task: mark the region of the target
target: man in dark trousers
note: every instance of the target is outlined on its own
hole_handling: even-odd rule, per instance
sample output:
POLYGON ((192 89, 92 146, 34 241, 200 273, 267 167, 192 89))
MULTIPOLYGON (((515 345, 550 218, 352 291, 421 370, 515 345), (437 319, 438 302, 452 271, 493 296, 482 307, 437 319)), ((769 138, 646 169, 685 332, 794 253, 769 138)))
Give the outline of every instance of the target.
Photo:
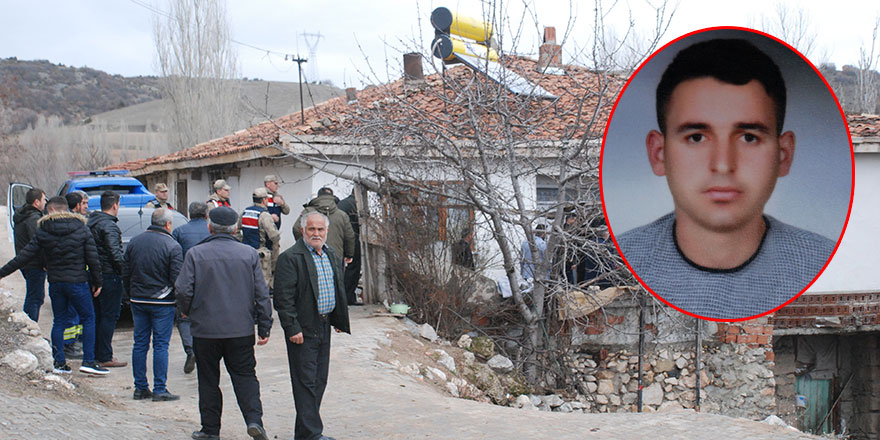
POLYGON ((248 434, 255 439, 268 440, 262 421, 262 408, 259 382, 255 374, 254 335, 254 322, 256 317, 258 339, 257 345, 266 345, 272 324, 271 305, 259 258, 255 249, 234 239, 239 219, 235 210, 223 206, 210 209, 208 226, 211 236, 189 249, 184 260, 184 266, 175 284, 180 312, 192 320, 193 344, 197 365, 201 429, 192 434, 193 439, 219 439, 222 405, 222 397, 219 386, 220 360, 224 359, 240 409, 246 421, 248 434))
MULTIPOLYGON (((173 230, 172 236, 181 246, 184 258, 188 250, 210 235, 207 225, 207 205, 202 202, 192 202, 189 206, 189 211, 190 220, 187 224, 180 226, 173 230)), ((189 318, 181 315, 178 307, 176 314, 176 318, 179 335, 187 357, 184 366, 184 373, 189 375, 195 368, 195 357, 193 349, 193 343, 191 331, 191 322, 189 318)))
POLYGON ((354 189, 353 189, 350 195, 338 203, 337 208, 348 214, 349 219, 354 235, 354 250, 352 259, 345 267, 344 279, 346 296, 348 305, 361 305, 364 303, 359 303, 355 292, 361 276, 361 249, 359 237, 360 237, 358 212, 354 189))
POLYGON ((33 239, 10 261, 0 269, 0 279, 34 261, 43 261, 46 265, 49 284, 49 293, 54 316, 51 334, 54 362, 54 373, 59 374, 71 374, 71 368, 67 365, 63 345, 64 328, 69 319, 68 314, 69 305, 73 304, 82 321, 83 329, 83 361, 79 370, 84 373, 99 375, 107 374, 108 370, 97 364, 94 357, 95 325, 92 297, 101 294, 101 271, 86 269, 100 267, 100 262, 93 238, 86 225, 85 217, 69 212, 66 197, 55 196, 46 203, 49 214, 37 221, 38 229, 33 239))
MULTIPOLYGON (((47 200, 43 189, 33 188, 26 193, 25 204, 13 215, 14 235, 14 244, 16 255, 28 244, 37 232, 37 223, 41 216, 47 200)), ((21 272, 26 282, 26 293, 23 310, 31 320, 37 322, 39 318, 39 312, 45 298, 45 289, 46 275, 43 262, 38 259, 32 261, 21 267, 21 272)))
POLYGON ((117 321, 120 315, 123 289, 122 280, 123 267, 125 263, 120 229, 117 224, 118 220, 116 216, 119 210, 120 195, 112 191, 105 191, 101 196, 101 211, 93 211, 89 215, 87 224, 94 238, 101 263, 101 270, 103 282, 102 294, 94 299, 94 306, 96 318, 96 338, 95 353, 96 359, 102 366, 107 368, 124 367, 127 363, 114 358, 111 343, 117 321))
POLYGON ((330 221, 325 215, 319 212, 311 212, 303 216, 302 238, 280 256, 276 268, 274 303, 286 337, 289 366, 296 411, 295 440, 333 440, 323 435, 323 425, 319 411, 328 377, 330 350, 331 325, 339 332, 351 333, 344 288, 342 262, 334 250, 325 244, 330 221))
POLYGON ((160 208, 153 211, 150 225, 146 231, 132 238, 125 252, 125 268, 124 281, 126 289, 130 292, 131 308, 134 327, 134 344, 132 350, 132 368, 135 389, 133 395, 135 401, 150 398, 154 401, 176 401, 180 397, 168 391, 166 385, 168 362, 168 347, 173 328, 176 302, 174 284, 180 271, 183 259, 181 247, 171 236, 173 214, 169 208, 160 208), (152 338, 154 390, 150 391, 146 374, 147 364, 146 360, 152 338))

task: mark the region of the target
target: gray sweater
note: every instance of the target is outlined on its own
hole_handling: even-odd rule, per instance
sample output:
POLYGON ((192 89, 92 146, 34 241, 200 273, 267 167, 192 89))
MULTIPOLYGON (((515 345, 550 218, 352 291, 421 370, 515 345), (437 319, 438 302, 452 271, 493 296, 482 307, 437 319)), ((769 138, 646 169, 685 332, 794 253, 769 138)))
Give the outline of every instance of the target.
POLYGON ((201 338, 218 339, 242 337, 254 334, 254 316, 256 316, 257 332, 260 337, 268 337, 272 324, 272 312, 268 290, 263 276, 259 257, 255 249, 238 241, 229 234, 213 234, 187 252, 181 272, 176 281, 177 303, 182 314, 190 316, 192 335, 201 338))
POLYGON ((617 238, 623 255, 637 275, 655 294, 681 310, 704 317, 718 319, 739 319, 761 314, 782 305, 807 287, 822 269, 835 247, 835 243, 828 238, 783 223, 769 216, 765 216, 768 227, 761 245, 751 259, 739 267, 727 270, 716 270, 699 267, 685 258, 678 248, 673 234, 674 214, 668 214, 651 223, 622 234, 617 238))

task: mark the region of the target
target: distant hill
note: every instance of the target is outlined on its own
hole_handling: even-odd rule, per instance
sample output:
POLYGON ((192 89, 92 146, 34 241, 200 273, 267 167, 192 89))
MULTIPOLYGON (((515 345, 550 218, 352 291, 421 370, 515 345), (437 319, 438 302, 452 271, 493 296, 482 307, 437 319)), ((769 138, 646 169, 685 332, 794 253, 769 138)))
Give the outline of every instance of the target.
MULTIPOLYGON (((17 132, 33 124, 39 115, 59 117, 67 126, 101 122, 117 127, 124 125, 135 131, 142 131, 142 127, 161 126, 165 107, 162 100, 159 78, 154 76, 122 77, 86 67, 78 68, 55 64, 45 60, 30 61, 8 58, 0 60, 0 105, 12 111, 12 131, 17 132)), ((258 80, 242 80, 241 85, 242 99, 240 124, 230 130, 242 129, 267 119, 286 115, 300 110, 299 83, 290 82, 270 82, 258 80)), ((316 84, 303 84, 304 104, 307 108, 331 98, 344 95, 344 91, 335 87, 316 84)))
POLYGON ((17 113, 14 130, 23 129, 39 115, 60 117, 66 124, 80 122, 88 116, 161 98, 158 78, 149 76, 131 77, 110 74, 86 67, 78 68, 55 64, 45 60, 26 61, 14 58, 0 59, 0 103, 17 113))
MULTIPOLYGON (((821 64, 819 69, 835 92, 839 101, 845 112, 850 113, 860 113, 857 102, 858 82, 859 69, 851 65, 844 65, 839 71, 834 64, 821 64)), ((880 88, 880 73, 872 70, 869 74, 872 79, 875 86, 873 102, 874 104, 872 108, 865 109, 865 113, 871 113, 875 114, 880 112, 880 94, 876 88, 880 88)))
MULTIPOLYGON (((230 132, 246 128, 268 119, 287 115, 300 110, 299 84, 292 82, 271 82, 259 80, 242 80, 241 85, 241 96, 238 125, 230 128, 230 132)), ((92 115, 84 121, 88 124, 104 123, 115 130, 124 125, 133 131, 141 131, 160 130, 163 123, 163 115, 167 107, 163 98, 139 104, 92 115)), ((303 84, 303 105, 308 108, 332 98, 344 95, 344 91, 335 87, 317 84, 303 84)))

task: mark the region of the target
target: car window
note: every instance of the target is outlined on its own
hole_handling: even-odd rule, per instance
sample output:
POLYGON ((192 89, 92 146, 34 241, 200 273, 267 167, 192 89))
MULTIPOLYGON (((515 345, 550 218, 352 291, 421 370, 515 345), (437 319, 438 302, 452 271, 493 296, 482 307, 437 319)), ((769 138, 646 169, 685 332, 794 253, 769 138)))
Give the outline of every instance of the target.
POLYGON ((137 193, 140 186, 112 184, 103 184, 105 185, 85 186, 80 186, 79 189, 84 191, 91 197, 100 197, 102 193, 109 190, 115 192, 120 195, 134 194, 137 193))
MULTIPOLYGON (((117 215, 118 223, 117 223, 122 233, 123 247, 126 247, 129 241, 135 236, 145 231, 149 226, 151 222, 151 217, 154 210, 151 208, 131 208, 121 207, 117 215)), ((172 224, 174 228, 178 227, 188 222, 187 218, 178 211, 173 211, 173 217, 172 224)))

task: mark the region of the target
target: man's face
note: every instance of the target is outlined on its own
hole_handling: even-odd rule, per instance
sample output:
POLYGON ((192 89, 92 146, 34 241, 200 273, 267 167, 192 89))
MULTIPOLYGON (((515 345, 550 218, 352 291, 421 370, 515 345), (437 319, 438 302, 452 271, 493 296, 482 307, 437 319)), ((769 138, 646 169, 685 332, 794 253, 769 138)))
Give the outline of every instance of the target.
POLYGON ((684 81, 674 89, 669 103, 666 120, 666 135, 653 131, 647 136, 646 144, 653 171, 656 175, 665 176, 674 200, 676 219, 682 226, 689 227, 695 225, 703 229, 718 232, 728 232, 761 222, 764 206, 773 192, 777 178, 788 174, 793 157, 795 140, 792 131, 776 136, 775 106, 761 84, 754 80, 741 86, 724 83, 713 78, 699 78, 684 81))
POLYGON ((34 208, 39 209, 37 210, 43 211, 47 202, 47 198, 46 198, 45 194, 41 194, 41 196, 36 200, 35 200, 33 204, 34 208))
POLYGON ((76 212, 77 212, 83 215, 87 215, 89 210, 88 203, 89 198, 83 198, 81 202, 77 206, 76 212))
POLYGON ((230 195, 230 189, 225 188, 221 188, 221 189, 216 190, 217 194, 221 197, 225 199, 228 199, 230 195))
POLYGON ((277 192, 279 186, 278 182, 274 181, 267 181, 266 183, 265 181, 265 186, 269 191, 273 193, 277 192))
POLYGON ((167 201, 168 197, 168 190, 166 189, 167 190, 156 191, 155 195, 156 195, 157 200, 163 202, 167 201))
POLYGON ((320 216, 315 215, 307 217, 305 226, 302 229, 303 236, 306 242, 314 249, 321 249, 326 240, 327 228, 324 218, 320 216))

